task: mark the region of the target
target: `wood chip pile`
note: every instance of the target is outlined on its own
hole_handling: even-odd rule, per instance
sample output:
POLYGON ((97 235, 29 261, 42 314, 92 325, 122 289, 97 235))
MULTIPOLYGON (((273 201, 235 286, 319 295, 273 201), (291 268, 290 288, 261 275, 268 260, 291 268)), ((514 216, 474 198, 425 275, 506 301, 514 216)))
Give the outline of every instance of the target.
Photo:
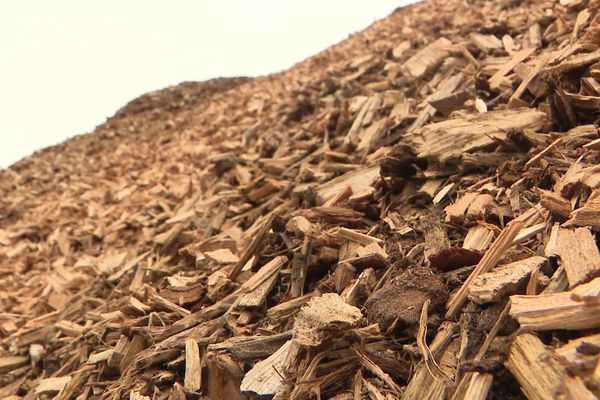
POLYGON ((397 11, 343 42, 279 74, 254 79, 238 78, 183 84, 137 98, 92 132, 35 154, 0 173, 0 398, 17 399, 278 399, 593 399, 600 396, 600 153, 600 1, 575 0, 543 1, 430 0, 397 11))

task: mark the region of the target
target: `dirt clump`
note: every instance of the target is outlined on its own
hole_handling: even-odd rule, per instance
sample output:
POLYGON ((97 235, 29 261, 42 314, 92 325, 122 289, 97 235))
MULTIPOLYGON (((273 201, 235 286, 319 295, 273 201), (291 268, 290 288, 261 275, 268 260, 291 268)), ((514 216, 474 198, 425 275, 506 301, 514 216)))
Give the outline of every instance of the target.
POLYGON ((365 304, 366 314, 371 323, 377 323, 382 331, 388 331, 390 328, 412 332, 419 322, 421 311, 426 300, 430 300, 429 312, 440 311, 448 297, 448 291, 438 276, 426 267, 415 267, 407 269, 380 289, 372 294, 365 304))

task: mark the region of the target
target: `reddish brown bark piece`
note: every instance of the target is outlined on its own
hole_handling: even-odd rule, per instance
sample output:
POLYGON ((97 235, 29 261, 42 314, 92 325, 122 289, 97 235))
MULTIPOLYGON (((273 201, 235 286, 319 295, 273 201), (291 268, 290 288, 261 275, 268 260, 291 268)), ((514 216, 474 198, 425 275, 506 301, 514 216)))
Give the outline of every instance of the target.
POLYGON ((444 272, 449 271, 466 266, 474 265, 478 263, 483 256, 484 252, 481 251, 471 250, 459 247, 450 247, 452 248, 442 250, 434 254, 428 256, 428 259, 432 267, 444 272))

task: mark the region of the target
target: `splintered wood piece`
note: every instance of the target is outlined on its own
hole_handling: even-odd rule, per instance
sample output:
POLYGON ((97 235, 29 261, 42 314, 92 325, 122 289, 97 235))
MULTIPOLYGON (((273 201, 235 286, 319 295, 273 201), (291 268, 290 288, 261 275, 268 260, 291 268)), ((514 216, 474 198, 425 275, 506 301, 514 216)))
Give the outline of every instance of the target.
POLYGON ((584 206, 571 212, 570 219, 563 224, 563 227, 581 227, 590 226, 597 229, 600 228, 600 190, 595 190, 587 201, 584 206))
POLYGON ((456 185, 455 183, 449 183, 441 189, 439 191, 433 199, 432 202, 434 204, 438 204, 442 202, 449 193, 453 190, 456 185))
POLYGON ((296 317, 293 330, 294 334, 294 339, 298 344, 309 347, 317 346, 327 339, 333 338, 342 334, 346 331, 357 327, 363 318, 361 311, 357 308, 346 303, 342 300, 338 294, 328 293, 318 297, 312 298, 300 311, 296 317))
POLYGON ((270 320, 275 321, 290 315, 297 311, 313 297, 316 295, 312 293, 307 294, 290 300, 279 304, 268 309, 266 315, 270 320))
POLYGON ((586 336, 571 340, 567 343, 555 349, 555 353, 572 366, 579 365, 586 368, 593 367, 597 362, 597 355, 594 351, 590 354, 586 349, 595 348, 600 348, 600 334, 593 334, 595 335, 586 336))
POLYGON ((128 255, 128 252, 123 252, 119 253, 115 253, 106 255, 98 265, 98 271, 104 274, 108 273, 112 273, 112 272, 123 264, 128 255))
POLYGON ((598 139, 592 140, 592 141, 584 145, 583 147, 586 149, 600 150, 600 138, 598 139))
POLYGON ((441 122, 429 124, 409 135, 416 148, 417 155, 421 158, 434 158, 444 163, 454 159, 459 159, 463 153, 475 151, 493 144, 498 140, 506 140, 508 131, 513 130, 529 129, 536 130, 541 128, 545 120, 545 114, 534 109, 520 109, 516 110, 504 110, 492 111, 482 114, 473 114, 465 115, 460 118, 448 119, 441 122))
POLYGON ((536 192, 540 195, 540 204, 554 215, 559 217, 563 219, 567 219, 571 212, 571 207, 568 201, 559 194, 554 192, 536 188, 536 192))
POLYGON ((152 397, 143 395, 137 391, 131 390, 129 393, 129 397, 128 395, 129 400, 151 400, 151 398, 152 397))
POLYGON ((344 261, 361 270, 367 268, 380 269, 384 269, 390 265, 389 261, 386 259, 387 255, 385 256, 378 252, 374 253, 362 253, 361 249, 366 249, 370 247, 378 246, 377 242, 365 247, 359 248, 359 254, 363 254, 356 257, 350 258, 346 258, 344 261))
POLYGON ((272 194, 280 190, 282 186, 278 182, 272 179, 267 179, 265 183, 261 186, 249 192, 247 196, 250 201, 255 202, 259 201, 272 194))
POLYGON ((556 329, 573 330, 596 328, 600 326, 600 303, 594 297, 600 295, 600 278, 595 278, 594 280, 576 287, 570 291, 550 294, 530 295, 514 295, 510 297, 511 304, 510 315, 517 320, 523 329, 540 331, 556 329))
POLYGON ((347 173, 324 183, 316 187, 315 192, 317 203, 322 204, 348 186, 352 188, 352 193, 358 193, 370 187, 380 176, 380 169, 379 165, 375 165, 371 166, 366 166, 347 173))
POLYGON ((551 353, 537 337, 528 333, 517 336, 511 346, 508 358, 505 364, 508 370, 515 376, 521 387, 521 389, 528 399, 541 400, 552 400, 557 398, 567 374, 557 361, 553 358, 551 353))
POLYGON ((71 381, 72 377, 70 376, 66 376, 62 377, 56 377, 41 379, 35 388, 35 395, 47 395, 57 393, 59 392, 71 381))
POLYGON ((370 125, 376 113, 382 105, 383 99, 379 94, 375 94, 364 101, 345 138, 345 143, 352 143, 356 145, 360 139, 361 133, 364 129, 366 127, 370 125))
POLYGON ((32 365, 34 365, 39 364, 46 353, 46 350, 44 346, 36 343, 29 346, 29 357, 32 365))
POLYGON ((490 34, 491 35, 486 35, 474 32, 469 34, 469 38, 472 43, 483 51, 486 52, 497 49, 502 49, 503 45, 502 41, 495 36, 490 34))
POLYGON ((558 256, 565 270, 571 288, 589 279, 598 275, 600 271, 600 254, 594 238, 591 232, 588 228, 576 228, 572 229, 560 227, 558 224, 554 224, 548 242, 543 253, 548 257, 553 256, 558 256))
POLYGON ((538 256, 534 256, 529 258, 511 263, 497 268, 492 271, 479 275, 473 280, 469 286, 469 300, 481 304, 500 301, 508 294, 512 294, 519 289, 523 289, 527 282, 530 275, 533 271, 542 267, 547 262, 546 258, 538 256))
POLYGON ((410 133, 415 131, 425 125, 436 112, 436 111, 443 112, 443 107, 452 106, 452 100, 448 105, 448 99, 464 80, 464 74, 459 73, 441 82, 435 92, 426 99, 428 103, 419 114, 412 124, 408 127, 407 132, 410 133), (445 99, 446 103, 439 103, 445 99), (436 105, 441 108, 436 108, 436 105))
POLYGON ((583 67, 600 61, 600 50, 596 50, 588 53, 580 53, 567 58, 558 64, 553 66, 546 67, 541 73, 548 74, 562 74, 574 69, 583 67))
POLYGON ((488 108, 486 103, 480 98, 479 97, 475 99, 475 109, 476 109, 478 113, 484 113, 488 112, 488 108))
POLYGON ((306 235, 310 233, 314 230, 313 224, 306 218, 302 216, 296 216, 291 218, 286 225, 286 231, 306 235))
POLYGON ((519 244, 533 237, 539 233, 543 232, 547 226, 546 222, 542 222, 523 229, 517 234, 513 241, 514 244, 519 244))
POLYGON ((475 278, 484 273, 489 271, 494 268, 500 259, 504 254, 512 245, 513 239, 524 226, 524 221, 513 220, 501 233, 477 265, 475 269, 469 276, 457 292, 453 294, 447 304, 446 318, 452 318, 456 316, 466 301, 469 291, 469 287, 475 278))
POLYGON ((382 243, 383 241, 376 237, 367 235, 348 228, 340 228, 334 231, 335 236, 341 239, 349 240, 358 243, 362 245, 367 246, 373 243, 382 243))
POLYGON ((411 108, 411 104, 408 100, 404 100, 394 105, 390 113, 389 117, 395 124, 399 124, 410 117, 411 108))
POLYGON ((152 305, 158 308, 177 313, 182 317, 190 315, 191 313, 190 311, 170 301, 155 293, 151 293, 148 297, 148 299, 152 305))
POLYGON ((194 338, 188 338, 185 342, 185 369, 184 386, 187 391, 191 392, 195 392, 199 390, 201 386, 201 375, 200 354, 198 344, 194 338))
POLYGON ((436 254, 442 252, 450 247, 450 245, 443 225, 436 218, 430 217, 424 217, 420 219, 421 230, 422 230, 425 243, 424 254, 431 263, 432 257, 436 254))
MULTIPOLYGON (((455 339, 445 346, 441 355, 437 362, 440 367, 441 375, 433 375, 437 372, 429 369, 426 363, 421 363, 418 367, 408 384, 402 398, 409 400, 430 400, 446 398, 448 396, 453 384, 452 378, 455 374, 458 363, 457 354, 459 350, 459 341, 455 339)), ((431 348, 435 344, 435 338, 431 348)))
POLYGON ((507 105, 508 108, 518 108, 521 102, 520 98, 528 87, 540 73, 547 63, 548 57, 549 56, 545 56, 538 59, 534 67, 529 70, 527 74, 523 79, 513 94, 510 98, 507 105))
POLYGON ((269 336, 233 337, 223 342, 216 344, 210 344, 206 351, 224 351, 232 355, 236 361, 244 362, 265 359, 277 351, 284 343, 292 338, 292 332, 286 332, 269 336))
POLYGON ((255 364, 253 368, 245 374, 240 386, 240 391, 245 392, 253 392, 257 395, 262 396, 271 396, 276 394, 283 386, 286 370, 295 357, 295 353, 299 350, 292 340, 288 340, 275 352, 267 358, 255 364))
POLYGON ((392 54, 395 59, 400 59, 405 52, 412 47, 409 40, 403 40, 403 41, 396 45, 392 50, 392 54))
POLYGON ((206 357, 207 379, 207 394, 210 399, 219 400, 247 400, 247 396, 241 393, 240 385, 244 376, 244 373, 237 362, 233 361, 229 355, 223 354, 217 354, 213 352, 208 352, 206 357))
POLYGON ((354 306, 359 306, 363 303, 360 301, 367 298, 373 291, 377 282, 374 270, 371 268, 367 268, 361 273, 355 281, 345 288, 340 297, 347 303, 354 306))
POLYGON ((201 283, 195 283, 191 286, 181 285, 173 280, 176 285, 171 285, 161 290, 161 296, 175 304, 180 305, 188 305, 196 302, 203 297, 206 292, 206 287, 201 283))
POLYGON ((433 199, 436 194, 441 187, 443 185, 444 181, 443 179, 428 179, 421 187, 419 190, 419 194, 421 194, 427 198, 428 199, 433 199))
POLYGON ((494 232, 490 229, 482 225, 475 225, 469 229, 464 239, 462 247, 466 249, 480 251, 484 251, 489 247, 493 240, 494 236, 494 232))
POLYGON ((341 293, 350 283, 354 278, 357 270, 353 265, 345 261, 337 265, 333 275, 334 281, 335 289, 337 293, 341 293))
POLYGON ((238 296, 238 293, 234 293, 227 296, 216 303, 201 310, 191 314, 173 323, 159 338, 163 340, 169 337, 196 326, 212 318, 215 318, 223 314, 229 310, 238 296))
POLYGON ((583 381, 580 377, 567 375, 563 383, 563 389, 567 399, 588 400, 596 400, 598 397, 588 389, 583 381))
POLYGON ((536 48, 540 48, 542 45, 541 28, 539 24, 537 23, 533 23, 529 28, 529 43, 536 48))
MULTIPOLYGON (((362 379, 362 383, 364 386, 369 396, 369 399, 378 400, 387 400, 387 399, 376 386, 369 382, 369 381, 362 379)), ((339 400, 357 400, 361 399, 360 395, 352 398, 346 398, 348 399, 343 398, 339 400)))
POLYGON ((124 314, 137 316, 146 315, 151 311, 152 311, 152 307, 145 304, 133 296, 130 296, 128 303, 121 308, 121 312, 124 314))
POLYGON ((566 172, 554 185, 554 191, 558 193, 565 198, 571 198, 576 191, 576 189, 582 186, 586 186, 592 189, 600 188, 600 165, 587 166, 578 162, 573 162, 566 172))
POLYGON ((387 130, 388 126, 388 121, 385 117, 374 122, 359 135, 360 139, 356 150, 360 152, 370 152, 381 139, 387 130))
POLYGON ((496 206, 496 204, 492 196, 488 194, 479 194, 468 207, 465 217, 468 220, 484 220, 488 215, 496 206))
POLYGON ((428 308, 430 304, 430 299, 427 299, 423 304, 419 321, 419 327, 417 335, 417 346, 421 354, 424 363, 428 364, 429 368, 436 371, 437 375, 442 373, 432 354, 430 349, 427 345, 426 340, 427 330, 428 308))
POLYGON ((589 22, 591 15, 590 11, 587 9, 582 9, 578 14, 573 28, 572 37, 575 41, 579 35, 587 24, 589 22))
POLYGON ((431 71, 431 70, 439 65, 449 54, 450 47, 452 46, 452 42, 445 38, 440 38, 422 49, 406 61, 403 65, 403 67, 412 78, 416 79, 431 71))
POLYGON ((302 215, 311 221, 318 222, 343 223, 358 221, 363 215, 363 214, 349 208, 336 206, 324 207, 326 206, 318 206, 308 209, 301 210, 302 215))
POLYGON ((563 266, 559 266, 553 274, 548 284, 541 293, 546 294, 550 294, 562 292, 568 289, 568 282, 565 271, 563 266))
POLYGON ((239 261, 239 257, 238 257, 229 249, 225 248, 223 249, 219 249, 212 251, 205 251, 203 254, 208 258, 220 264, 228 264, 235 263, 239 261))
POLYGON ((455 392, 451 400, 485 400, 491 387, 493 380, 493 375, 489 373, 482 373, 476 372, 471 375, 468 384, 463 393, 458 393, 458 391, 455 392))
POLYGON ((290 294, 293 297, 298 297, 304 294, 304 288, 307 276, 307 270, 312 250, 312 241, 308 235, 305 235, 301 249, 299 252, 294 252, 292 263, 290 294))
POLYGON ((121 335, 114 348, 112 353, 107 361, 107 366, 110 368, 118 368, 123 358, 125 352, 130 342, 129 338, 127 336, 121 335))
POLYGON ((133 269, 145 258, 151 253, 149 252, 144 252, 130 261, 126 263, 119 270, 115 272, 107 278, 107 282, 114 282, 118 280, 129 271, 133 269))
POLYGON ((144 337, 140 335, 135 335, 127 345, 123 355, 123 357, 119 365, 119 368, 122 373, 128 368, 133 361, 135 356, 144 349, 146 348, 146 341, 144 337))
POLYGON ((337 205, 341 202, 347 200, 353 193, 352 194, 352 189, 350 186, 346 186, 346 187, 328 200, 323 204, 323 207, 333 207, 337 205))
POLYGON ((262 306, 266 300, 267 297, 277 282, 279 275, 280 267, 273 272, 266 279, 251 290, 246 290, 248 291, 240 296, 235 304, 236 309, 245 310, 254 309, 262 306))
POLYGON ((106 361, 112 356, 114 350, 113 349, 110 349, 91 354, 88 359, 87 363, 90 364, 95 364, 106 361))
POLYGON ((383 381, 392 391, 395 395, 399 395, 401 393, 401 389, 388 374, 384 372, 381 368, 365 355, 355 349, 355 352, 364 368, 368 370, 383 381))
POLYGON ((72 375, 70 380, 62 389, 54 399, 55 400, 71 400, 74 396, 76 392, 82 388, 91 375, 93 370, 93 366, 87 366, 81 368, 76 372, 72 375))
POLYGON ((535 48, 527 48, 522 50, 515 53, 510 60, 510 61, 503 65, 489 80, 490 87, 495 90, 499 88, 505 76, 518 64, 526 60, 535 50, 535 48))
POLYGON ((231 280, 235 280, 241 271, 248 261, 252 258, 262 245, 268 233, 271 229, 271 226, 274 218, 274 214, 270 214, 257 233, 252 241, 248 246, 242 255, 239 260, 229 274, 228 278, 231 280))
POLYGON ((559 137, 541 151, 532 157, 525 163, 525 167, 529 167, 537 162, 549 153, 562 141, 562 137, 559 137))
POLYGON ((7 373, 11 371, 19 368, 29 363, 29 358, 26 356, 7 356, 5 357, 0 357, 0 373, 7 373))
MULTIPOLYGON (((266 264, 257 272, 240 287, 237 292, 240 293, 249 293, 254 291, 258 288, 262 286, 264 282, 269 281, 274 275, 276 276, 279 271, 288 261, 287 257, 283 256, 277 256, 270 261, 266 264)), ((267 287, 263 287, 263 291, 267 289, 267 287)), ((266 296, 268 293, 263 294, 266 296)))
MULTIPOLYGON (((480 195, 475 192, 468 192, 459 198, 456 202, 445 207, 444 211, 446 216, 445 219, 446 222, 462 222, 464 219, 468 209, 475 201, 480 195)), ((489 197, 489 195, 485 195, 487 200, 489 197)))

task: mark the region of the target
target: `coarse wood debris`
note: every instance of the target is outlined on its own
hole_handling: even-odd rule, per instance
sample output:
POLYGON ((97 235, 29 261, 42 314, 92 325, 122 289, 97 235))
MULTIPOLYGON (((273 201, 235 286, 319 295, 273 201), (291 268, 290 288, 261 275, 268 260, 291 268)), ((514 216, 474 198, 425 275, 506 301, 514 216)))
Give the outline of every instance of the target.
POLYGON ((600 2, 596 0, 427 0, 404 8, 284 72, 258 78, 236 78, 184 83, 134 99, 92 132, 38 152, 0 172, 0 398, 78 400, 165 399, 413 399, 600 399, 600 80, 600 2))

